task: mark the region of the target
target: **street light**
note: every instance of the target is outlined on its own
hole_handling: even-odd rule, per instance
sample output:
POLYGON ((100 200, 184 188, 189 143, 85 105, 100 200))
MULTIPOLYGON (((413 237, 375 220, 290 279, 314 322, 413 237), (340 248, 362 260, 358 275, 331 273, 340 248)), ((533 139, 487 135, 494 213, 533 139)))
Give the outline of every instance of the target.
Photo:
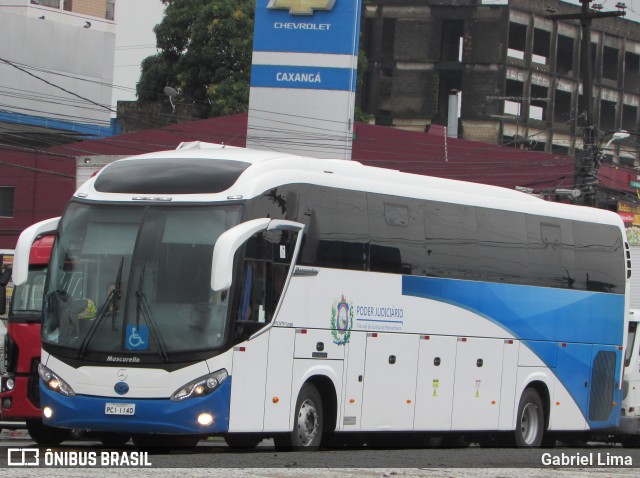
POLYGON ((606 143, 605 148, 609 146, 612 142, 618 141, 626 139, 630 137, 630 133, 624 130, 620 130, 613 133, 612 138, 606 143))

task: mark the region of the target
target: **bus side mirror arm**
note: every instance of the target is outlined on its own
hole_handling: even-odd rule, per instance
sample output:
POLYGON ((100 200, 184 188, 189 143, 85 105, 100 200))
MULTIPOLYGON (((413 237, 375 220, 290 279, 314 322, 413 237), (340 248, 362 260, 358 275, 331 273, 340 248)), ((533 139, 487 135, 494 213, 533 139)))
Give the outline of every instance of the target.
POLYGON ((37 237, 44 234, 54 233, 57 229, 60 217, 56 217, 42 221, 31 226, 24 230, 20 235, 15 249, 14 256, 13 269, 12 273, 14 285, 21 285, 26 283, 28 276, 30 252, 33 244, 37 237))
POLYGON ((230 288, 232 282, 233 262, 235 253, 242 244, 252 236, 257 233, 267 229, 271 220, 268 218, 261 218, 248 221, 240 224, 224 232, 218 239, 214 247, 212 259, 211 288, 215 293, 230 288))

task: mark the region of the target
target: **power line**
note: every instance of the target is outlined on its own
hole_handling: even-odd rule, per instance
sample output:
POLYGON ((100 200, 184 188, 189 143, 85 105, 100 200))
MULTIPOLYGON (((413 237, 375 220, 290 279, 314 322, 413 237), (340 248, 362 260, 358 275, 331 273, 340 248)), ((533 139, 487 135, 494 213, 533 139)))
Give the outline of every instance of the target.
POLYGON ((71 95, 84 100, 101 108, 103 108, 111 112, 116 113, 116 111, 109 107, 96 102, 90 99, 77 94, 67 89, 53 83, 32 73, 8 60, 0 57, 0 61, 14 68, 51 86, 67 93, 71 95))

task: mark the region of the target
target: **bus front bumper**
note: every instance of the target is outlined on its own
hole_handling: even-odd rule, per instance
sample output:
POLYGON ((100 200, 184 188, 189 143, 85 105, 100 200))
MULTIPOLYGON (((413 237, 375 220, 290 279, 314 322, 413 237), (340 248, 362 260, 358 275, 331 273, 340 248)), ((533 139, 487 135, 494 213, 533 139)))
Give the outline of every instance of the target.
POLYGON ((168 399, 98 397, 82 395, 68 397, 52 391, 40 381, 41 401, 43 413, 43 421, 46 425, 65 428, 132 433, 198 434, 206 435, 228 432, 229 420, 231 381, 230 376, 222 385, 207 396, 176 401, 168 399), (47 407, 51 413, 50 417, 46 417, 47 407), (211 419, 211 423, 204 419, 208 415, 211 419))

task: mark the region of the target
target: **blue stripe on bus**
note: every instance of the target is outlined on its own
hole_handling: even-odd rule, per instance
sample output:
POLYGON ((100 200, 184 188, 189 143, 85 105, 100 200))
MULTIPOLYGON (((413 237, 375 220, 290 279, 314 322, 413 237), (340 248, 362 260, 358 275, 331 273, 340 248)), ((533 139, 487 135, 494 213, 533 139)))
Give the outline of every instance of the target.
POLYGON ((607 421, 594 423, 588 419, 588 403, 589 395, 585 383, 591 380, 591 365, 596 354, 600 351, 607 351, 616 353, 617 366, 615 379, 618 384, 621 359, 621 352, 617 347, 622 345, 624 330, 624 295, 505 284, 410 276, 403 276, 402 289, 403 295, 440 301, 465 309, 481 316, 505 329, 512 336, 524 342, 555 374, 567 389, 592 428, 598 428, 616 423, 615 408, 607 421))
POLYGON ((41 407, 48 406, 54 410, 52 419, 42 418, 45 424, 58 427, 102 431, 148 433, 195 434, 210 434, 228 432, 229 422, 231 376, 218 389, 204 397, 192 398, 177 402, 166 399, 133 399, 109 397, 97 397, 81 395, 66 397, 49 389, 40 380, 41 407), (105 403, 135 404, 135 414, 131 416, 105 414, 105 403), (210 413, 214 416, 214 422, 209 426, 202 426, 197 423, 198 415, 205 412, 210 413))

